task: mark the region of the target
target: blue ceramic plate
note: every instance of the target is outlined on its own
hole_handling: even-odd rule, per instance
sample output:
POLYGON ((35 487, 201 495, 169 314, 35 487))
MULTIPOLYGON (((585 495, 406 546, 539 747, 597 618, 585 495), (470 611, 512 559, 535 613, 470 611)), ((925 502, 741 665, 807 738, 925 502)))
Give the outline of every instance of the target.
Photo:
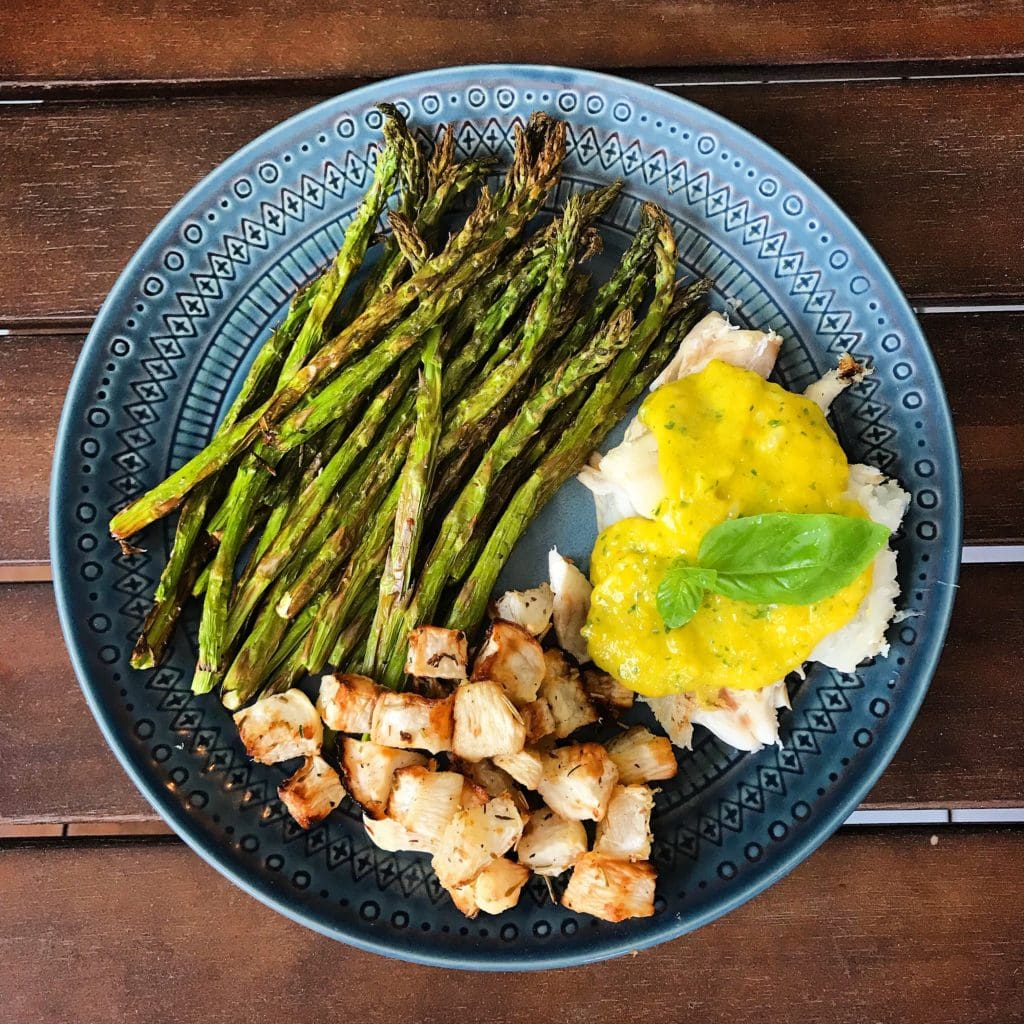
MULTIPOLYGON (((284 123, 241 150, 184 197, 142 245, 111 292, 88 339, 67 399, 57 445, 51 505, 52 560, 62 625, 82 687, 110 745, 140 789, 188 844, 236 883, 277 910, 325 934, 379 953, 433 964, 486 969, 542 968, 587 962, 658 943, 695 928, 747 900, 793 868, 841 824, 891 758, 924 696, 946 633, 960 548, 961 510, 958 462, 950 416, 936 367, 907 303, 882 262, 837 206, 803 174, 758 140, 704 108, 651 88, 597 74, 547 67, 489 66, 435 71, 387 81, 335 98, 284 123), (745 324, 779 331, 785 340, 776 376, 788 387, 801 388, 848 350, 876 373, 840 401, 836 428, 852 460, 869 462, 898 478, 914 497, 898 546, 907 619, 891 628, 892 654, 850 676, 816 668, 794 694, 794 711, 783 715, 782 746, 744 757, 702 732, 659 798, 654 825, 659 898, 654 918, 613 925, 577 916, 549 903, 543 885, 531 884, 514 913, 466 922, 440 890, 425 858, 384 853, 371 846, 350 806, 306 834, 293 825, 274 796, 282 771, 249 763, 217 699, 189 694, 194 645, 182 635, 162 669, 138 674, 127 665, 131 646, 167 552, 171 523, 156 524, 142 538, 146 553, 122 556, 105 532, 111 511, 185 461, 203 445, 290 294, 334 253, 366 184, 380 123, 375 103, 394 101, 429 138, 440 122, 455 121, 461 153, 509 156, 512 125, 539 108, 569 122, 569 154, 559 204, 568 190, 624 178, 624 196, 604 223, 610 261, 635 227, 641 199, 666 208, 677 227, 683 271, 715 278, 714 304, 745 324)), ((548 546, 585 558, 594 536, 592 504, 580 486, 571 481, 543 514, 514 554, 504 581, 531 585, 543 577, 548 546)))

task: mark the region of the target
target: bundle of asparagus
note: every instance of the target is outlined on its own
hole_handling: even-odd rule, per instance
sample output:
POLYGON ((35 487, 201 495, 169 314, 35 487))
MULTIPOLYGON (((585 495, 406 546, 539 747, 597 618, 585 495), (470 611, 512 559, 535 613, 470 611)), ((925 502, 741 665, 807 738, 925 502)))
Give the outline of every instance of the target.
POLYGON ((127 549, 129 538, 180 506, 174 542, 131 659, 136 668, 153 667, 162 658, 184 605, 191 595, 202 599, 195 692, 220 688, 223 703, 233 710, 331 665, 373 676, 392 688, 403 683, 406 636, 413 627, 436 619, 471 633, 483 619, 489 594, 516 541, 530 521, 661 369, 697 316, 707 283, 677 284, 674 235, 663 212, 647 203, 637 233, 611 278, 590 298, 583 263, 602 247, 594 222, 617 199, 619 183, 571 196, 555 220, 533 231, 530 224, 557 182, 565 148, 565 125, 539 113, 517 131, 512 165, 495 192, 484 186, 464 223, 445 240, 441 230, 457 199, 482 182, 492 167, 486 160, 455 161, 453 130, 445 128, 429 158, 394 107, 384 105, 384 138, 370 186, 331 266, 295 296, 284 319, 258 353, 239 394, 207 447, 168 478, 115 514, 109 531, 127 549), (360 285, 353 286, 385 214, 392 228, 360 285))

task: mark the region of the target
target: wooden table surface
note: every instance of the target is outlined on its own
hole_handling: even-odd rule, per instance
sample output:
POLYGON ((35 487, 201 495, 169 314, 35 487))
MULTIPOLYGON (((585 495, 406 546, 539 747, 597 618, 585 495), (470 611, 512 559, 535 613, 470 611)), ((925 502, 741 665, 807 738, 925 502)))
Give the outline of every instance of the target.
POLYGON ((864 0, 858 5, 635 0, 442 3, 438 0, 275 3, 270 0, 101 0, 65 5, 9 0, 0 8, 0 439, 7 469, 0 477, 0 1022, 323 1020, 334 1014, 370 1022, 628 1020, 1024 1021, 1024 247, 1024 10, 1018 0, 864 0), (537 976, 448 973, 395 963, 336 944, 279 917, 232 886, 167 833, 108 752, 83 702, 59 634, 47 563, 46 494, 57 418, 80 346, 102 299, 136 246, 184 191, 246 141, 291 114, 359 82, 408 70, 479 61, 546 62, 613 70, 685 95, 751 129, 815 178, 857 222, 887 261, 918 311, 947 383, 961 448, 966 502, 965 563, 950 635, 932 689, 908 739, 858 815, 803 866, 760 897, 700 932, 631 958, 537 976))

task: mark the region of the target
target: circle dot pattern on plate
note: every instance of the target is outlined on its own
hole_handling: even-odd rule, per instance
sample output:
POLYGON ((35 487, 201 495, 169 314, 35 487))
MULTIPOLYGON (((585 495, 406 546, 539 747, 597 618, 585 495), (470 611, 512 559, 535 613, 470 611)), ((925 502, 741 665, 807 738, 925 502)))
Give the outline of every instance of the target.
MULTIPOLYGON (((877 255, 824 194, 773 151, 720 117, 667 94, 603 76, 561 69, 496 67, 431 72, 379 84, 333 99, 281 125, 236 154, 185 197, 142 246, 107 299, 83 353, 63 418, 55 466, 51 536, 61 622, 85 693, 111 745, 150 800, 189 843, 242 886, 289 915, 330 935, 382 953, 451 966, 515 969, 585 962, 649 945, 698 926, 751 896, 799 861, 838 825, 891 756, 925 691, 947 622, 960 540, 959 480, 950 420, 937 372, 912 314, 877 255), (551 903, 544 883, 534 877, 514 912, 468 927, 437 883, 427 858, 379 851, 369 841, 351 803, 307 832, 290 820, 276 794, 284 772, 248 760, 229 716, 214 699, 190 694, 196 621, 192 610, 164 665, 150 672, 132 673, 127 660, 172 538, 173 518, 150 527, 133 554, 95 540, 111 513, 201 450, 291 295, 333 256, 370 179, 379 141, 377 101, 399 103, 423 142, 433 142, 441 120, 454 122, 457 155, 509 157, 515 128, 539 107, 568 122, 568 159, 551 210, 572 190, 623 179, 622 198, 601 224, 608 246, 597 272, 607 271, 637 225, 642 200, 664 206, 676 231, 682 272, 714 279, 713 304, 742 324, 776 330, 784 337, 776 378, 800 390, 847 351, 874 371, 838 400, 834 426, 852 461, 865 461, 896 477, 916 498, 898 537, 902 605, 916 617, 891 633, 891 655, 848 675, 816 667, 791 686, 794 710, 783 714, 781 746, 741 755, 702 730, 656 801, 653 859, 660 875, 655 917, 616 925, 584 920, 551 903)), ((570 481, 529 529, 502 578, 503 585, 534 585, 543 577, 550 544, 585 563, 595 532, 592 508, 583 489, 570 481)))

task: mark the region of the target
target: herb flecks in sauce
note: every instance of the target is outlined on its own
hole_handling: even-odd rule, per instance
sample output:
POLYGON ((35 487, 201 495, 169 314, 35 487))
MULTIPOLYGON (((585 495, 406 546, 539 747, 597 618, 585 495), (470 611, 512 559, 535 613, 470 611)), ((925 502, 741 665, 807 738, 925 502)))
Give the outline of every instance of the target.
POLYGON ((864 517, 862 506, 845 496, 849 473, 848 461, 819 407, 750 372, 714 360, 702 371, 660 388, 646 399, 639 417, 656 436, 665 495, 656 519, 627 518, 612 525, 599 536, 591 560, 591 575, 595 588, 585 633, 594 662, 632 689, 651 696, 686 691, 712 698, 723 687, 757 689, 776 681, 803 663, 819 641, 851 620, 870 585, 871 568, 837 594, 811 605, 772 605, 756 618, 748 604, 708 592, 693 618, 683 628, 666 630, 656 605, 656 592, 670 562, 681 556, 695 562, 703 535, 727 518, 773 512, 824 513, 864 517))

